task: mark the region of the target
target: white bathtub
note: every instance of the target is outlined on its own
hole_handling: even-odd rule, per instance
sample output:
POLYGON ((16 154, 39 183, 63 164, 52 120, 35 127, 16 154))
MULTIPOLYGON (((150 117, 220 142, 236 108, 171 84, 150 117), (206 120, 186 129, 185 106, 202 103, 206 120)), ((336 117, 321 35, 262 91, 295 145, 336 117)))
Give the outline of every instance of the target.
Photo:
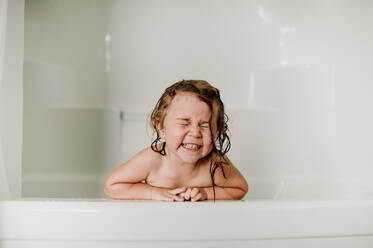
POLYGON ((191 202, 175 203, 144 201, 115 201, 104 199, 25 198, 20 200, 4 201, 0 202, 0 247, 153 247, 291 247, 373 247, 373 187, 369 184, 339 180, 285 179, 287 180, 250 180, 251 190, 244 201, 191 202))

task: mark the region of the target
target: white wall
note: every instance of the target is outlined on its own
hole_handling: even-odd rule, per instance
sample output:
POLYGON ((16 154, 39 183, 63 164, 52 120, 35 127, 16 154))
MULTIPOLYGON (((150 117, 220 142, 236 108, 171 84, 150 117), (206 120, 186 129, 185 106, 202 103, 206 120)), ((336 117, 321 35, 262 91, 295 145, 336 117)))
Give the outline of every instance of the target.
MULTIPOLYGON (((6 31, 7 11, 8 9, 7 0, 1 0, 0 3, 0 91, 1 93, 2 75, 4 62, 5 52, 5 43, 6 31)), ((0 199, 4 199, 9 198, 10 194, 9 185, 7 177, 7 171, 5 167, 3 152, 2 145, 2 139, 0 135, 0 199)), ((2 114, 0 114, 0 130, 2 130, 1 126, 2 124, 2 114)))
MULTIPOLYGON (((371 116, 373 100, 369 96, 373 91, 371 66, 373 58, 372 38, 373 34, 371 30, 373 3, 366 1, 280 1, 212 1, 175 1, 169 0, 147 1, 113 1, 109 4, 109 33, 112 37, 111 48, 111 70, 109 74, 109 103, 113 106, 119 106, 128 112, 149 112, 166 86, 181 79, 205 79, 221 89, 223 99, 231 117, 232 145, 231 158, 247 177, 303 175, 332 176, 355 178, 368 178, 372 171, 371 143, 373 132, 370 128, 373 120, 371 116)), ((129 156, 137 151, 127 146, 126 152, 129 156)), ((124 140, 133 140, 134 136, 128 136, 124 140)))
POLYGON ((36 190, 47 196, 93 196, 98 189, 93 186, 106 164, 119 163, 116 155, 119 151, 120 126, 119 109, 107 109, 107 85, 105 57, 106 44, 105 40, 107 20, 107 2, 99 0, 65 1, 53 0, 25 1, 25 50, 24 73, 24 141, 23 164, 23 196, 29 196, 36 190), (75 185, 76 181, 91 183, 89 187, 75 185))
MULTIPOLYGON (((5 175, 10 191, 10 197, 15 198, 21 196, 21 169, 22 147, 22 125, 23 99, 22 84, 23 56, 24 6, 24 0, 8 1, 6 20, 0 19, 0 20, 5 21, 6 29, 5 37, 0 31, 1 40, 5 39, 5 49, 3 63, 0 62, 0 66, 2 66, 2 75, 0 74, 0 154, 0 170, 5 171, 5 175)), ((6 7, 5 3, 1 2, 2 7, 6 7)), ((0 53, 0 58, 4 55, 0 53)), ((3 28, 1 31, 5 31, 3 28)))

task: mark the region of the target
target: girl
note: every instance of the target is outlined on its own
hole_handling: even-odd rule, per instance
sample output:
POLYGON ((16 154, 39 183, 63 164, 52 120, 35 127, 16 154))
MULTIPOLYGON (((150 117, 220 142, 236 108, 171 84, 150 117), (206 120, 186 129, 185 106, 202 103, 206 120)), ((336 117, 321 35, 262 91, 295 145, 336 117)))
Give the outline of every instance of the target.
POLYGON ((168 87, 158 101, 150 117, 150 123, 157 136, 149 148, 144 149, 127 162, 121 165, 110 174, 105 185, 105 193, 113 199, 145 199, 168 201, 197 201, 214 199, 221 200, 237 200, 242 198, 248 190, 247 182, 226 156, 230 146, 230 141, 227 133, 228 129, 226 116, 224 112, 224 106, 220 98, 219 90, 215 88, 205 81, 197 80, 183 80, 168 87))

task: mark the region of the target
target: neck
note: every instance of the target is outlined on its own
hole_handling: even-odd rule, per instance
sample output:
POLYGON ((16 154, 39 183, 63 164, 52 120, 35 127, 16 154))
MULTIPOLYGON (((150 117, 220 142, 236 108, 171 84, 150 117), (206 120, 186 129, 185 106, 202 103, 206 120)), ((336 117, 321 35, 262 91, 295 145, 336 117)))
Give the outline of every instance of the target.
POLYGON ((169 170, 174 172, 176 173, 180 173, 191 174, 196 172, 200 164, 200 160, 195 163, 188 163, 183 161, 176 156, 167 152, 167 149, 166 152, 167 155, 163 157, 164 159, 165 164, 169 169, 169 170))

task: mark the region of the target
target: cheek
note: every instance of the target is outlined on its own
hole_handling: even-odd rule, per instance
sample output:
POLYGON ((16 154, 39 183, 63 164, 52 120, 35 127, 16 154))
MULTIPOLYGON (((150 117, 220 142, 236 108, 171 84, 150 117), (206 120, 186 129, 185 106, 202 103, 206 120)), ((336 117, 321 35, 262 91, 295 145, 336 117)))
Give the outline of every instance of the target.
POLYGON ((181 143, 184 138, 185 133, 182 129, 176 128, 171 128, 173 129, 169 129, 166 133, 166 140, 170 143, 181 143))
POLYGON ((209 131, 207 131, 204 135, 204 144, 207 145, 212 145, 212 140, 211 135, 209 131))

